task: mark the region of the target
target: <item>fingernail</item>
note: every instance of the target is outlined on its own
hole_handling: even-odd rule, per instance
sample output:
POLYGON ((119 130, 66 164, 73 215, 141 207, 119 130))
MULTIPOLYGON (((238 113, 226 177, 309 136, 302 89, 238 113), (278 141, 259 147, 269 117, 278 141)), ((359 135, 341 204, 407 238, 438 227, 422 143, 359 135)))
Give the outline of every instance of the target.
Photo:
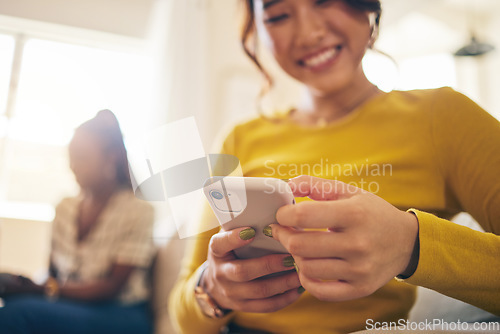
POLYGON ((289 256, 283 259, 283 265, 286 267, 293 267, 295 264, 294 258, 291 256, 289 256))
POLYGON ((298 266, 294 261, 293 266, 294 266, 297 273, 299 273, 299 267, 298 266))
POLYGON ((299 294, 303 294, 301 293, 305 292, 305 290, 301 285, 297 290, 299 294))
POLYGON ((268 236, 266 237, 271 237, 271 238, 273 237, 272 233, 272 229, 271 226, 266 226, 263 230, 264 235, 268 236))
POLYGON ((244 240, 248 240, 252 239, 255 235, 255 230, 252 228, 247 228, 239 232, 240 239, 244 240))

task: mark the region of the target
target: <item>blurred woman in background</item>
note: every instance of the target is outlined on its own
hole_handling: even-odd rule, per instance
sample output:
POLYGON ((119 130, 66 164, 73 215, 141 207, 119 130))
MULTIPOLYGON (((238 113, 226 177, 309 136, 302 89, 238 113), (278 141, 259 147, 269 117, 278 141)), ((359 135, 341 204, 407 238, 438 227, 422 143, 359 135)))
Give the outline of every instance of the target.
POLYGON ((39 285, 24 277, 6 274, 0 279, 0 297, 4 298, 5 307, 0 308, 0 327, 2 333, 86 333, 152 333, 152 318, 149 311, 149 284, 147 280, 147 271, 154 255, 152 234, 154 211, 150 204, 135 198, 131 184, 126 151, 118 121, 110 110, 102 110, 92 119, 84 123, 77 128, 69 146, 70 166, 81 189, 79 196, 62 200, 57 207, 52 229, 52 243, 50 261, 50 276, 45 284, 39 285))

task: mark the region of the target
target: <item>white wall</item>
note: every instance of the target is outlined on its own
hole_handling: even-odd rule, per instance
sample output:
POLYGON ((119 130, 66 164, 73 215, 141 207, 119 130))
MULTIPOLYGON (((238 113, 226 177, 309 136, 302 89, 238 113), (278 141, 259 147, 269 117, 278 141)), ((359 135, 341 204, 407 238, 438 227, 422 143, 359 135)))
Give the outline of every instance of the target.
POLYGON ((381 33, 377 46, 398 60, 425 55, 443 53, 451 54, 469 42, 471 30, 475 31, 477 39, 496 46, 496 51, 477 57, 455 57, 455 63, 457 74, 457 89, 471 97, 493 115, 500 119, 500 97, 497 93, 500 83, 500 36, 497 32, 500 28, 500 1, 494 0, 477 0, 473 1, 459 0, 423 0, 419 1, 405 0, 382 0, 383 9, 381 33))
POLYGON ((30 277, 34 277, 47 271, 49 259, 51 223, 42 221, 35 221, 19 220, 0 218, 0 272, 12 272, 24 275, 30 277))
POLYGON ((42 0, 0 0, 0 14, 34 20, 88 29, 140 38, 145 38, 147 34, 150 15, 155 0, 42 0))

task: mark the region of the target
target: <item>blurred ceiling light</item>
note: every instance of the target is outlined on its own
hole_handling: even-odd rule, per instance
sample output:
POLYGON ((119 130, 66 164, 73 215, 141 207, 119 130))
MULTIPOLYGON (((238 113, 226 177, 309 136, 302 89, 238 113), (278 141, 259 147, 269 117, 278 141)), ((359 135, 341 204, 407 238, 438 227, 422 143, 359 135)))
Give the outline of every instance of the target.
POLYGON ((462 4, 464 10, 463 11, 465 14, 466 23, 469 27, 470 35, 470 40, 468 44, 462 47, 453 53, 454 56, 462 57, 464 56, 473 57, 482 55, 492 51, 496 48, 492 45, 485 42, 481 42, 477 40, 475 32, 477 28, 476 24, 478 21, 478 16, 479 12, 478 3, 480 2, 473 2, 463 1, 462 4))
POLYGON ((470 43, 462 47, 454 53, 454 56, 479 56, 494 50, 496 48, 492 45, 487 43, 477 41, 476 37, 472 33, 470 43))

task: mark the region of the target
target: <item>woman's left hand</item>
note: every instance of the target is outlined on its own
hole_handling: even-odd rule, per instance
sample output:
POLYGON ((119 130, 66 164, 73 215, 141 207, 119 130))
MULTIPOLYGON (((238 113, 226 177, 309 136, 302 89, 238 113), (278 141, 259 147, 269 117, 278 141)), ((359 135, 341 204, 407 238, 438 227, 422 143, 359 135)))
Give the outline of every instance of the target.
POLYGON ((340 301, 360 298, 371 294, 398 275, 412 274, 416 267, 412 260, 412 255, 416 255, 418 260, 418 221, 414 214, 399 210, 378 196, 342 182, 322 179, 308 176, 300 176, 288 182, 296 197, 308 197, 314 200, 286 206, 279 209, 276 217, 279 224, 271 225, 273 238, 278 239, 292 255, 298 268, 301 284, 310 293, 322 301, 340 301), (306 231, 302 229, 322 229, 317 231, 306 231))

